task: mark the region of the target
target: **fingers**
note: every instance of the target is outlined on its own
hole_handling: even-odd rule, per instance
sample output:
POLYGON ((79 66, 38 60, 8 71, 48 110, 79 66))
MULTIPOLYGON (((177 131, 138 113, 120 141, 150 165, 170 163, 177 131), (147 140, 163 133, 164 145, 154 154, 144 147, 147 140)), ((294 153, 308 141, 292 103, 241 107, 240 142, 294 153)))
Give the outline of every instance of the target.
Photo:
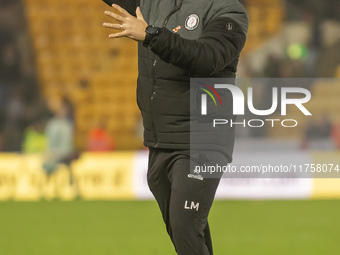
POLYGON ((124 19, 125 18, 119 15, 109 11, 105 11, 104 13, 108 16, 113 18, 117 20, 122 22, 124 19))
POLYGON ((136 15, 137 19, 144 20, 143 16, 141 12, 140 7, 137 7, 136 11, 136 15))
POLYGON ((103 23, 103 26, 109 28, 118 29, 116 30, 121 30, 122 26, 121 28, 121 24, 107 23, 103 23))
POLYGON ((140 7, 137 7, 136 11, 136 15, 137 19, 143 23, 143 26, 144 24, 146 28, 148 25, 144 19, 144 18, 140 9, 140 7))
POLYGON ((105 14, 110 17, 115 19, 116 20, 122 24, 108 23, 103 23, 103 27, 111 28, 123 31, 109 35, 109 38, 114 39, 116 38, 127 37, 134 39, 136 39, 135 26, 140 27, 139 23, 141 22, 137 20, 143 20, 145 24, 145 22, 139 7, 136 10, 137 19, 131 15, 124 9, 119 6, 120 5, 113 4, 112 6, 116 11, 117 9, 118 13, 111 12, 109 11, 105 11, 105 14), (124 25, 124 29, 122 28, 123 24, 124 25))
POLYGON ((142 12, 140 10, 139 5, 136 10, 136 15, 137 19, 140 19, 142 17, 143 18, 142 12))
POLYGON ((113 39, 127 36, 127 33, 124 31, 121 32, 113 34, 111 34, 110 33, 109 38, 113 39))
POLYGON ((118 11, 119 12, 125 17, 131 16, 126 10, 122 8, 118 5, 114 4, 112 4, 112 7, 118 11))

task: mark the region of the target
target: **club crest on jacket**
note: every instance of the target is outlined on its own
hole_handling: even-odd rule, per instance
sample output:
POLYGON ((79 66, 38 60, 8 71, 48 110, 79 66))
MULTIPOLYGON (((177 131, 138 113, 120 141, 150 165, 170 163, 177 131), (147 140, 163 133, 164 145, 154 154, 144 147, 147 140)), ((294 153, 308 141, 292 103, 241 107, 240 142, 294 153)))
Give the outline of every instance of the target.
POLYGON ((194 14, 192 14, 188 16, 185 22, 185 28, 188 30, 193 30, 197 28, 199 24, 199 19, 198 15, 194 14))

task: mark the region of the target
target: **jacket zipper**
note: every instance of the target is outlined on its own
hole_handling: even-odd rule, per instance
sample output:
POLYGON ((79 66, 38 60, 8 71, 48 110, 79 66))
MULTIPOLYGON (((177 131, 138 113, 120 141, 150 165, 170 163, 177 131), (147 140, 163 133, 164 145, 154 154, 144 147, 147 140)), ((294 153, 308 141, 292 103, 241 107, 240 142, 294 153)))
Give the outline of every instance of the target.
POLYGON ((179 11, 182 5, 183 1, 181 0, 180 1, 179 5, 168 14, 165 19, 163 23, 163 26, 161 27, 165 27, 167 24, 171 16, 178 11, 179 11))
MULTIPOLYGON (((155 90, 156 81, 155 72, 155 67, 157 62, 156 58, 157 56, 155 55, 153 63, 152 70, 153 84, 151 100, 153 100, 154 97, 156 93, 155 90)), ((164 28, 167 24, 171 16, 175 13, 180 10, 183 1, 181 0, 180 0, 180 4, 167 15, 163 23, 162 27, 164 28)), ((154 121, 152 121, 153 129, 154 129, 155 143, 155 149, 158 145, 158 137, 156 132, 155 131, 155 126, 154 121)), ((152 108, 151 106, 151 115, 153 115, 152 108)))
MULTIPOLYGON (((155 56, 152 67, 152 80, 153 78, 152 85, 152 90, 151 101, 152 101, 156 93, 155 90, 156 81, 155 72, 156 58, 156 54, 155 56)), ((156 131, 155 132, 154 115, 152 109, 152 105, 150 108, 151 114, 153 118, 152 123, 154 136, 155 138, 155 149, 158 145, 158 139, 156 131)))

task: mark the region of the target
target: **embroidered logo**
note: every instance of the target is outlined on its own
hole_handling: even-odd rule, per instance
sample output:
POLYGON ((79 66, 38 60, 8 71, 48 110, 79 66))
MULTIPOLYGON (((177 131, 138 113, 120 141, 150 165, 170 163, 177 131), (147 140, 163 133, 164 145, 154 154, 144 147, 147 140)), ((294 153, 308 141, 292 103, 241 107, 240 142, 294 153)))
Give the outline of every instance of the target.
POLYGON ((194 14, 192 14, 188 16, 185 22, 185 27, 186 29, 191 31, 192 30, 196 29, 198 27, 199 23, 199 19, 198 15, 194 14))
POLYGON ((200 175, 198 175, 188 174, 188 178, 195 179, 203 181, 203 177, 200 175))
POLYGON ((226 25, 227 30, 230 30, 228 31, 233 30, 233 24, 230 22, 229 21, 226 25))
POLYGON ((190 205, 189 202, 186 200, 185 202, 184 209, 190 210, 194 210, 198 211, 199 209, 199 203, 195 203, 194 201, 191 201, 190 205))

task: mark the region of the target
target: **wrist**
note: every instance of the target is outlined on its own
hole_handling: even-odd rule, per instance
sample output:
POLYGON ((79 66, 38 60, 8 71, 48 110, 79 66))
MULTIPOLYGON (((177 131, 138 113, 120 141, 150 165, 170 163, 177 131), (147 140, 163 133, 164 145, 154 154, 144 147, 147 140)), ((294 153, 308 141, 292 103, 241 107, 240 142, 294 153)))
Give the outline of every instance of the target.
POLYGON ((149 26, 146 27, 145 32, 145 37, 143 42, 143 46, 147 47, 152 40, 153 39, 161 34, 162 30, 161 28, 149 25, 149 26))
POLYGON ((144 42, 146 37, 146 32, 144 31, 142 35, 142 39, 140 41, 144 42))

